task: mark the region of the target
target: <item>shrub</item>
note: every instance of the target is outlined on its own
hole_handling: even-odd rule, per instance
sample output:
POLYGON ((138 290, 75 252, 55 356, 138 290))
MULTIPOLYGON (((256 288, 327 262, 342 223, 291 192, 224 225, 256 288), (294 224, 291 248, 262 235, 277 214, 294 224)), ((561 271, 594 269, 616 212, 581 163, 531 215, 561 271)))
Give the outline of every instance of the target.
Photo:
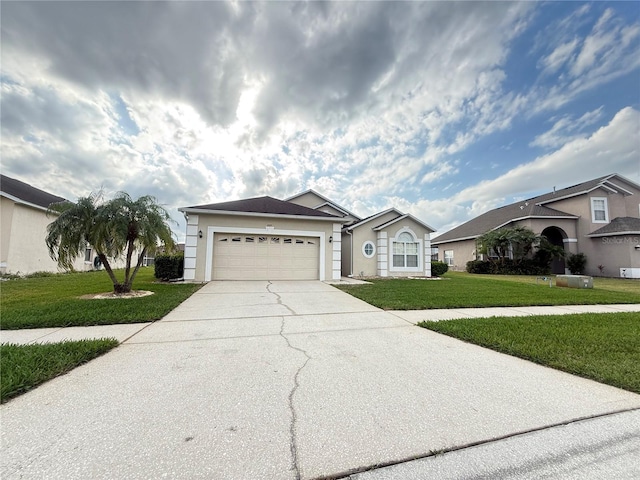
POLYGON ((492 262, 479 260, 475 260, 467 262, 466 267, 466 272, 474 274, 486 274, 493 273, 493 266, 492 262))
POLYGON ((507 258, 500 261, 486 261, 478 260, 466 262, 466 270, 468 273, 481 274, 516 275, 545 275, 549 273, 549 265, 540 265, 536 260, 527 258, 516 261, 507 258))
POLYGON ((431 264, 431 275, 439 277, 445 274, 448 270, 448 266, 446 263, 438 261, 432 261, 431 264))
POLYGON ((159 255, 155 257, 154 268, 154 276, 159 279, 164 280, 168 280, 180 278, 183 276, 184 262, 184 258, 183 254, 177 254, 175 255, 159 255))
POLYGON ((586 255, 582 253, 573 254, 568 257, 567 262, 567 266, 573 275, 574 274, 578 275, 584 273, 585 268, 587 261, 586 255))

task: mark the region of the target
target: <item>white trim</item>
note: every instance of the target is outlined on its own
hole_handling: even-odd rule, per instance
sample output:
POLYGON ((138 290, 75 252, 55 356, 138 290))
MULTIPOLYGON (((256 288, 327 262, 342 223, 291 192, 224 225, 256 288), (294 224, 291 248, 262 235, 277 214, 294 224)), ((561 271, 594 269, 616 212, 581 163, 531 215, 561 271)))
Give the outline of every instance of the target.
POLYGON ((563 239, 563 243, 577 243, 578 241, 578 239, 576 238, 565 238, 567 239, 563 239))
POLYGON ((387 232, 380 231, 377 236, 378 264, 378 275, 382 277, 388 277, 388 256, 387 252, 388 244, 388 236, 387 232))
MULTIPOLYGON (((39 205, 28 202, 18 197, 9 194, 3 191, 0 191, 0 196, 4 197, 16 203, 43 211, 49 212, 49 208, 39 205)), ((68 200, 64 199, 59 202, 52 202, 52 204, 59 203, 63 203, 68 200)), ((59 215, 59 212, 51 211, 52 214, 59 215)))
POLYGON ((232 227, 209 226, 207 229, 207 236, 205 274, 205 281, 212 281, 213 247, 216 233, 237 233, 241 234, 266 235, 313 237, 318 238, 320 247, 318 268, 320 281, 324 281, 326 277, 325 272, 325 268, 326 249, 325 242, 326 232, 316 231, 289 230, 281 229, 271 229, 232 227))
POLYGON ((362 244, 361 250, 364 257, 369 259, 374 257, 377 251, 376 246, 373 241, 367 240, 362 244), (371 254, 370 255, 366 253, 365 247, 369 245, 371 245, 373 249, 371 254))
POLYGON ((286 214, 270 213, 262 213, 238 211, 217 210, 197 209, 189 207, 179 208, 178 210, 184 213, 195 213, 211 215, 243 216, 269 218, 290 219, 305 220, 326 221, 346 223, 350 220, 327 213, 331 216, 315 216, 286 214))
POLYGON ((381 216, 391 212, 394 212, 401 216, 403 215, 403 213, 394 208, 390 208, 390 209, 380 212, 362 220, 352 225, 346 227, 347 230, 352 230, 373 220, 380 217, 381 216))
MULTIPOLYGON (((396 232, 396 236, 390 239, 389 244, 390 250, 389 254, 391 261, 389 264, 389 271, 394 272, 421 272, 424 268, 424 261, 423 257, 420 253, 424 251, 423 240, 418 237, 410 228, 405 226, 396 232), (393 258, 394 254, 393 249, 394 243, 406 243, 404 242, 396 242, 396 239, 404 233, 409 233, 414 240, 414 243, 418 244, 417 260, 419 264, 415 267, 397 267, 393 265, 393 258)), ((406 252, 405 257, 406 259, 406 252)))
POLYGON ((605 197, 589 197, 590 201, 591 215, 591 222, 594 223, 604 224, 609 222, 608 199, 605 197), (594 201, 603 201, 605 218, 604 220, 596 220, 595 215, 596 210, 594 208, 594 201))

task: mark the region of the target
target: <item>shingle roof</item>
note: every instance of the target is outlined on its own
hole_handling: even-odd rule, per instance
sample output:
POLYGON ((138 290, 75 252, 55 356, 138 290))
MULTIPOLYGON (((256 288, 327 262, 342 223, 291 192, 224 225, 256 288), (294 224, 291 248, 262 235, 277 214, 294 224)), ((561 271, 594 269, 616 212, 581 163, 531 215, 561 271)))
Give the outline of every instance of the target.
POLYGON ((67 201, 65 198, 57 196, 36 188, 28 184, 4 175, 0 174, 0 190, 1 192, 21 201, 25 203, 46 209, 53 203, 57 203, 67 201))
POLYGON ((313 217, 319 217, 341 219, 340 217, 321 211, 302 206, 291 202, 280 200, 267 196, 218 203, 188 207, 180 210, 192 209, 201 210, 257 213, 283 215, 291 215, 313 217))
POLYGON ((640 234, 640 218, 632 217, 617 217, 608 224, 596 230, 587 236, 593 237, 600 236, 622 235, 629 234, 640 234))

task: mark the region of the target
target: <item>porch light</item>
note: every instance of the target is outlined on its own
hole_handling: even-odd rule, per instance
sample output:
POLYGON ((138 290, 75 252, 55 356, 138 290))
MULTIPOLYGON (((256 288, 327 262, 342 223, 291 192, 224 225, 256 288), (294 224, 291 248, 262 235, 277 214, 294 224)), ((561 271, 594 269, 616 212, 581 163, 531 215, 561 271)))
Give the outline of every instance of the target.
POLYGON ((333 238, 331 235, 329 238, 329 243, 332 243, 333 238))
POLYGON ((202 230, 199 230, 198 235, 199 238, 203 238, 203 234, 202 230))

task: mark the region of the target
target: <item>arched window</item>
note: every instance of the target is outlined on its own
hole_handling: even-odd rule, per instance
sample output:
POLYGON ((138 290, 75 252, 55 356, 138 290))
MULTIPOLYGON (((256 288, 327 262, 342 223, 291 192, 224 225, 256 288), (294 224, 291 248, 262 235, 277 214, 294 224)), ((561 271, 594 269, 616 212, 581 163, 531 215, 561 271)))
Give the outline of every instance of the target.
POLYGON ((405 231, 398 236, 393 243, 393 252, 392 265, 396 268, 413 268, 417 269, 419 266, 419 244, 411 233, 405 231))

